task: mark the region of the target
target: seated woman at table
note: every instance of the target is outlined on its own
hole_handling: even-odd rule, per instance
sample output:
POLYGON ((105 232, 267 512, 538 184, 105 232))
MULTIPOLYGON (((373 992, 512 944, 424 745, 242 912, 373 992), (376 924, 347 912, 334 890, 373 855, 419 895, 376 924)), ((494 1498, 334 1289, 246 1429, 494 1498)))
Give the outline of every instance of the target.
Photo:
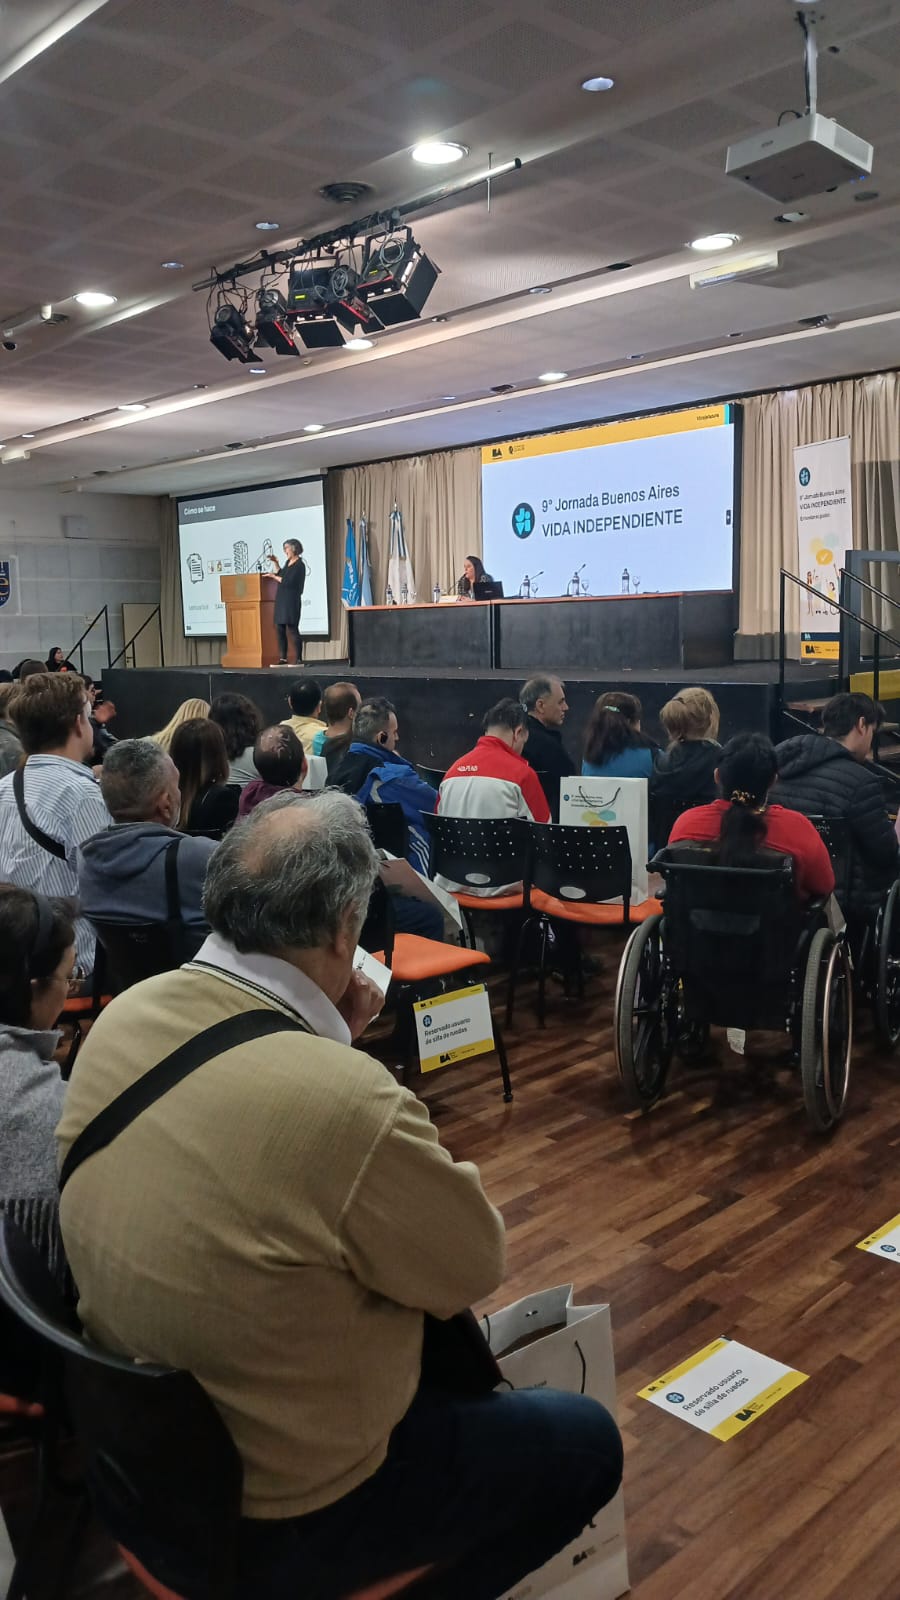
POLYGON ((721 751, 715 776, 721 797, 710 803, 683 812, 674 822, 668 843, 709 843, 716 865, 752 868, 761 849, 792 857, 797 895, 804 900, 832 895, 835 883, 833 866, 823 840, 809 819, 800 813, 769 802, 769 794, 776 782, 777 770, 775 751, 770 739, 759 733, 737 734, 721 751))
POLYGON ((598 697, 586 729, 581 771, 583 776, 600 777, 649 778, 653 768, 655 744, 641 729, 642 705, 636 696, 622 692, 605 692, 598 697))
POLYGON ((493 578, 485 570, 480 557, 470 555, 465 558, 463 573, 457 584, 457 597, 475 599, 474 589, 476 584, 493 582, 493 578))

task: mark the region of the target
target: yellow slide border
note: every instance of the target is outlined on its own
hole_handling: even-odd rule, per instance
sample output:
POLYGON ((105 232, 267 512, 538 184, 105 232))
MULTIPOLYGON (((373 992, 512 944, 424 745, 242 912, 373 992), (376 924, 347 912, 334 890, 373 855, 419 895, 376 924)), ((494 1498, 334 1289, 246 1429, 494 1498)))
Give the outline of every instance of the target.
POLYGON ((630 418, 585 428, 498 442, 482 447, 482 465, 486 466, 573 451, 614 443, 621 443, 725 426, 728 421, 728 406, 723 404, 648 416, 630 418))

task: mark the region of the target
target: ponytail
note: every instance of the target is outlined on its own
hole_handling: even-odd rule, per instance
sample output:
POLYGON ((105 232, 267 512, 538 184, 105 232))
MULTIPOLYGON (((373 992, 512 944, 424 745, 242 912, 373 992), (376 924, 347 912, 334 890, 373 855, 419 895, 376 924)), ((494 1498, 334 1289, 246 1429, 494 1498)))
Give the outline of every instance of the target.
POLYGON ((760 734, 743 734, 735 737, 726 745, 719 760, 718 771, 722 796, 729 804, 723 815, 719 835, 718 862, 724 866, 749 866, 765 840, 767 832, 764 811, 769 790, 774 782, 777 770, 774 747, 769 739, 760 734))

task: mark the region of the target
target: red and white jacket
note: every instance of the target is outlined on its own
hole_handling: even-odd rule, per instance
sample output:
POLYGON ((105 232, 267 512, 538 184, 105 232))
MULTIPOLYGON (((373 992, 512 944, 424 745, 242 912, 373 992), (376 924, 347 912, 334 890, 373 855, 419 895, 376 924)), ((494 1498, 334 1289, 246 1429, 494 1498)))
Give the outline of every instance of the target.
POLYGON ((479 739, 474 749, 461 757, 449 768, 440 787, 437 810, 440 815, 468 818, 519 818, 544 823, 550 822, 550 810, 541 784, 534 770, 501 739, 486 734, 479 739))

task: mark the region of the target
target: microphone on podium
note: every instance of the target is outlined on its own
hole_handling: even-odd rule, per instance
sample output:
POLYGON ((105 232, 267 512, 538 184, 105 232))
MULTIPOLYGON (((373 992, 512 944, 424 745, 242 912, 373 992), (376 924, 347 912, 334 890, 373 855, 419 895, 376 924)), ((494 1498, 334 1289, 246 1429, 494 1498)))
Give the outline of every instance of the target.
POLYGON ((532 588, 537 578, 543 575, 543 569, 541 569, 533 575, 526 575, 523 579, 519 589, 519 598, 531 598, 533 591, 535 595, 538 590, 532 588))

